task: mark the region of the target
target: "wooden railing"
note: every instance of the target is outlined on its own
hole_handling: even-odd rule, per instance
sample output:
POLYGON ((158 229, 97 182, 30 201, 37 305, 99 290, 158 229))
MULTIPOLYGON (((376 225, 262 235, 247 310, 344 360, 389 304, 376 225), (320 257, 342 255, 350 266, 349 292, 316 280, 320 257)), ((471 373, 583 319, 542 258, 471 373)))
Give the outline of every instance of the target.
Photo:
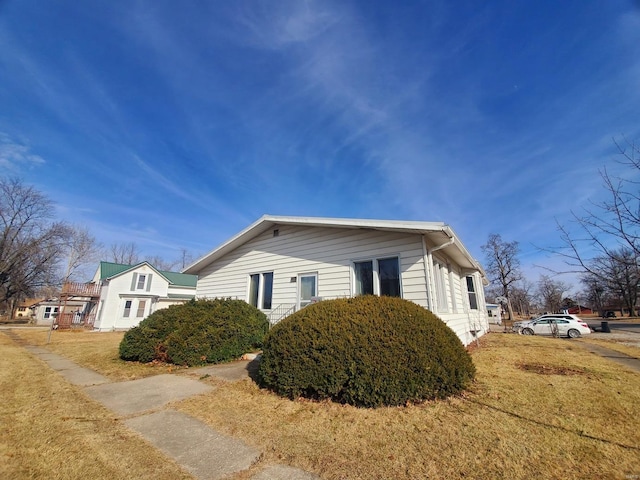
POLYGON ((61 292, 62 295, 74 296, 91 297, 99 297, 100 295, 101 286, 98 284, 88 283, 84 283, 68 282, 63 284, 61 292))
POLYGON ((95 321, 95 314, 82 314, 75 312, 64 313, 64 312, 57 315, 54 325, 61 330, 75 328, 92 328, 95 321))

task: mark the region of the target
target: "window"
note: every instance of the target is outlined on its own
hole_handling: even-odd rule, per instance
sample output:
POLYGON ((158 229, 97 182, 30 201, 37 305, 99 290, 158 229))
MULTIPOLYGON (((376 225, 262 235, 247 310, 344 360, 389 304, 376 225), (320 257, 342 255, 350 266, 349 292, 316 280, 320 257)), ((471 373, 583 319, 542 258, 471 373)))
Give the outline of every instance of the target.
POLYGON ((400 297, 401 295, 400 278, 399 261, 398 257, 378 259, 354 262, 353 267, 354 273, 355 287, 354 291, 356 295, 364 295, 371 294, 400 297))
POLYGON ((56 314, 58 313, 58 308, 57 306, 55 307, 45 307, 45 309, 43 318, 46 319, 50 318, 56 314))
POLYGON ((399 263, 397 257, 391 258, 378 260, 378 267, 380 286, 380 295, 396 297, 401 297, 400 288, 399 263))
POLYGON ((467 276, 466 278, 470 309, 477 310, 478 308, 476 293, 474 284, 474 280, 472 276, 467 276))
POLYGON ((268 273, 254 274, 250 274, 250 279, 248 301, 251 305, 264 310, 268 310, 272 308, 273 278, 273 272, 266 272, 268 273))
POLYGON ((136 313, 136 317, 144 317, 144 313, 146 304, 146 301, 144 300, 139 300, 138 304, 138 308, 136 313))
POLYGON ((355 291, 356 295, 361 295, 374 294, 373 285, 373 261, 366 261, 364 262, 354 262, 355 284, 355 291))
POLYGON ((131 308, 132 304, 132 301, 131 300, 127 300, 126 302, 125 300, 125 304, 123 316, 124 318, 128 318, 130 315, 131 308))
POLYGON ((137 288, 139 290, 143 290, 145 287, 146 275, 140 274, 138 276, 136 289, 137 288))
POLYGON ((317 272, 312 274, 301 274, 299 277, 299 307, 302 308, 308 305, 312 302, 313 297, 317 296, 317 272))

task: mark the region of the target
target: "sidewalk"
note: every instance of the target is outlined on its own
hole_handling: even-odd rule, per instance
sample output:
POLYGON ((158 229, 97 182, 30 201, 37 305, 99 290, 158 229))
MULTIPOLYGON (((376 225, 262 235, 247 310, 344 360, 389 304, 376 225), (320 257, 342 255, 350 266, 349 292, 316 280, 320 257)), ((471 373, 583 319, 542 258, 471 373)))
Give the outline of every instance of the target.
MULTIPOLYGON (((73 384, 84 388, 87 395, 113 412, 130 428, 135 431, 151 444, 173 459, 196 478, 204 480, 217 480, 227 478, 252 467, 260 458, 262 452, 240 440, 220 433, 193 417, 166 407, 171 402, 212 391, 214 388, 197 380, 176 375, 166 374, 126 382, 112 382, 101 374, 78 365, 71 361, 44 348, 28 345, 12 331, 3 329, 2 332, 73 384)), ((319 476, 285 465, 268 465, 248 478, 252 480, 317 480, 319 476)), ((230 381, 246 378, 252 368, 247 361, 226 365, 205 367, 201 369, 210 375, 215 375, 230 381)))

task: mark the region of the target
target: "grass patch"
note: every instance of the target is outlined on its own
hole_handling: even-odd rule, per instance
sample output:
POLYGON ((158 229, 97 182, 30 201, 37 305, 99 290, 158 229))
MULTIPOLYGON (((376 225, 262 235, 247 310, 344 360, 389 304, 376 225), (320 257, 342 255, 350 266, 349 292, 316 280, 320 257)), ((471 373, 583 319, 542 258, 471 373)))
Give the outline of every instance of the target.
POLYGON ((70 479, 89 478, 93 480, 138 479, 192 479, 174 463, 121 424, 109 411, 86 397, 79 388, 73 386, 14 343, 5 334, 0 334, 0 391, 2 395, 0 408, 0 479, 70 479))
POLYGON ((640 377, 586 351, 570 342, 512 335, 493 334, 483 339, 481 347, 472 353, 479 374, 472 390, 456 398, 399 408, 362 409, 325 402, 289 401, 259 389, 249 381, 223 385, 209 395, 184 401, 176 407, 222 431, 242 438, 264 451, 263 461, 288 463, 317 473, 326 479, 414 478, 555 478, 559 479, 616 478, 640 474, 640 422, 636 413, 640 395, 640 377))
MULTIPOLYGON (((315 472, 325 479, 418 478, 574 479, 591 478, 629 478, 640 474, 640 420, 636 412, 640 401, 640 375, 588 352, 575 341, 499 334, 485 336, 472 354, 478 376, 470 390, 455 398, 404 407, 365 409, 325 402, 291 401, 259 388, 250 381, 226 382, 214 377, 192 376, 217 387, 213 392, 176 403, 173 407, 202 420, 221 432, 236 436, 264 452, 258 466, 268 463, 284 463, 315 472)), ((117 357, 117 338, 122 334, 54 333, 53 350, 86 366, 105 363, 95 369, 106 374, 117 357)), ((142 376, 166 372, 166 367, 139 365, 140 371, 125 374, 142 376)), ((249 478, 246 472, 235 476, 234 480, 249 478)), ((95 434, 94 428, 87 428, 86 436, 95 434)), ((177 372, 189 375, 190 369, 177 372)))
POLYGON ((94 370, 114 381, 120 381, 137 379, 159 374, 175 372, 183 367, 156 362, 145 364, 134 362, 124 361, 119 358, 118 347, 123 337, 125 332, 95 332, 84 330, 53 331, 51 336, 50 343, 46 343, 50 331, 25 329, 17 330, 13 332, 32 345, 42 346, 79 364, 94 370))

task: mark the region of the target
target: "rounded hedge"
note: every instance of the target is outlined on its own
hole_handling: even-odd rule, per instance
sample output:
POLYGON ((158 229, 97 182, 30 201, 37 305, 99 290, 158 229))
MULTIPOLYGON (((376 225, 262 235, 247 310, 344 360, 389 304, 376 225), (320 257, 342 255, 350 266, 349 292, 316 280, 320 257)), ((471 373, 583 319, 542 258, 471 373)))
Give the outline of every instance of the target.
POLYGON ((315 399, 330 399, 337 402, 367 407, 403 405, 407 403, 446 397, 464 390, 475 375, 475 369, 470 356, 454 332, 434 314, 413 302, 391 297, 362 296, 349 299, 326 300, 309 306, 291 315, 272 328, 265 338, 258 378, 261 385, 289 398, 305 397, 315 399))
POLYGON ((194 300, 181 305, 175 305, 154 312, 137 326, 126 332, 119 346, 120 358, 124 360, 147 362, 157 360, 182 365, 193 366, 230 361, 249 351, 260 348, 269 325, 266 315, 256 308, 240 300, 216 299, 214 300, 194 300))

